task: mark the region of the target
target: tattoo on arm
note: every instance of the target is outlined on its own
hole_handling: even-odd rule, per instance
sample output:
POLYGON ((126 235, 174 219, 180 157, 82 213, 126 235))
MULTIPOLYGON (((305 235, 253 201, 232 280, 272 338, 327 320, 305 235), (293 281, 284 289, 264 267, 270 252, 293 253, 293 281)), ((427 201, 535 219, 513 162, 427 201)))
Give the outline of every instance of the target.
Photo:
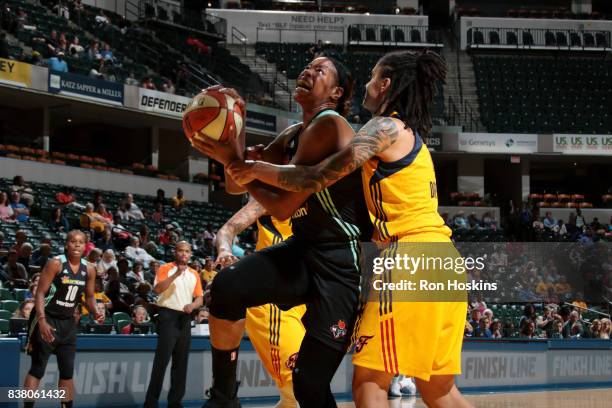
POLYGON ((387 117, 377 117, 372 119, 363 127, 346 147, 315 166, 293 166, 281 168, 277 176, 279 187, 291 191, 304 191, 314 193, 322 190, 327 186, 359 168, 368 160, 389 147, 397 140, 400 130, 392 119, 387 117))
POLYGON ((257 221, 258 218, 266 214, 265 208, 255 200, 251 198, 248 203, 230 218, 217 233, 218 248, 224 245, 231 247, 234 237, 246 229, 252 224, 257 221))

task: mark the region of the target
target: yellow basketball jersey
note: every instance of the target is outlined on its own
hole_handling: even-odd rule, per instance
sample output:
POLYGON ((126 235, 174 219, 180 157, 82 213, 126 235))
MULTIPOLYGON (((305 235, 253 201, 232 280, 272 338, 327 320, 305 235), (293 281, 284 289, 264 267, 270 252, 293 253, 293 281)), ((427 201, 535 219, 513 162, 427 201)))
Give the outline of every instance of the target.
POLYGON ((256 245, 256 251, 273 245, 283 241, 292 235, 291 222, 290 218, 284 221, 281 221, 273 217, 267 215, 260 217, 257 221, 258 233, 258 237, 256 245))
POLYGON ((450 237, 452 233, 438 213, 438 205, 436 181, 433 163, 429 151, 418 134, 415 134, 415 143, 411 152, 403 158, 393 162, 383 162, 376 158, 372 158, 365 163, 362 168, 363 187, 367 205, 374 228, 372 240, 381 242, 391 242, 400 240, 404 236, 414 234, 437 232, 450 237))

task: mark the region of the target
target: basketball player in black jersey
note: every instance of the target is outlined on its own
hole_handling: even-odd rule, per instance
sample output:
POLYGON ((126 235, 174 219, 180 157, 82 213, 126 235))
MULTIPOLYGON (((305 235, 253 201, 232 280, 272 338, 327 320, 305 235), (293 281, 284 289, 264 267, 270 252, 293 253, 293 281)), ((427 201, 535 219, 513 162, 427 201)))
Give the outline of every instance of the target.
MULTIPOLYGON (((35 311, 30 315, 27 350, 33 362, 25 380, 24 388, 36 390, 44 374, 50 354, 56 354, 59 373, 58 387, 66 390, 65 398, 61 403, 61 408, 71 408, 74 393, 73 374, 77 334, 77 324, 74 316, 75 310, 79 305, 82 293, 85 292, 85 297, 89 311, 99 319, 94 296, 95 279, 96 275, 95 270, 82 258, 87 239, 82 231, 74 230, 68 233, 65 254, 47 261, 41 274, 35 299, 35 311)), ((33 400, 23 403, 26 408, 35 406, 33 400)))
MULTIPOLYGON (((282 220, 291 217, 293 236, 281 243, 249 255, 217 275, 211 287, 210 323, 213 363, 213 389, 206 407, 238 407, 236 379, 237 352, 243 333, 246 308, 273 302, 283 309, 302 304, 308 305, 303 319, 306 334, 300 348, 293 373, 294 394, 301 408, 323 408, 336 406, 330 387, 330 382, 349 345, 357 310, 360 274, 359 265, 359 241, 362 236, 370 238, 371 226, 362 195, 355 195, 354 191, 361 189, 361 175, 359 170, 316 195, 287 192, 255 181, 244 187, 270 215, 282 220)), ((352 85, 350 75, 343 65, 327 57, 313 59, 299 76, 294 98, 303 109, 303 124, 287 128, 264 151, 275 163, 282 163, 282 157, 292 156, 291 163, 314 163, 335 153, 351 141, 355 133, 344 117, 351 99, 352 85)), ((240 139, 223 145, 206 138, 194 147, 225 165, 243 156, 240 139)), ((239 192, 230 180, 226 179, 228 190, 239 192)))

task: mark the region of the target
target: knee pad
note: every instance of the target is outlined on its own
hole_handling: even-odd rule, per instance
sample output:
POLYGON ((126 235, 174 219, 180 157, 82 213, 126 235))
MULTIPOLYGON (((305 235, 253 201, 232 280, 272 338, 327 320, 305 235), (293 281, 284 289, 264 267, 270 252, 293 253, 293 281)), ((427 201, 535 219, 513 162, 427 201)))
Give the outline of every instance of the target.
POLYGON ((215 276, 210 289, 211 294, 210 313, 217 318, 233 321, 237 321, 246 318, 246 306, 244 306, 242 300, 243 282, 237 282, 232 276, 230 271, 232 267, 224 268, 220 273, 215 276))

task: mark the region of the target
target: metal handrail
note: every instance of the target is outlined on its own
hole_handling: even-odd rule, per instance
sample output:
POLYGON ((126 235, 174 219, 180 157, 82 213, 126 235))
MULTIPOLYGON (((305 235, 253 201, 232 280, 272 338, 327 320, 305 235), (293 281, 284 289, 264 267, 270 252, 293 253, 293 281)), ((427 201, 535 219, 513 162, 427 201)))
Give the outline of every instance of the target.
POLYGON ((282 37, 283 32, 300 32, 314 34, 314 38, 305 38, 305 36, 301 42, 308 43, 316 43, 320 39, 318 36, 319 33, 333 33, 340 34, 342 39, 341 42, 345 46, 345 33, 343 29, 336 30, 322 29, 307 29, 287 28, 265 27, 256 27, 256 42, 276 42, 281 43, 285 42, 282 37), (260 39, 260 32, 271 31, 278 31, 278 39, 275 41, 271 41, 268 39, 260 39))
POLYGON ((236 27, 232 26, 231 34, 232 40, 232 44, 234 39, 236 39, 243 45, 244 55, 245 57, 247 54, 247 46, 248 40, 247 36, 238 29, 236 27))
POLYGON ((354 24, 348 26, 348 42, 352 44, 369 43, 375 42, 388 45, 399 44, 403 45, 408 44, 412 44, 416 46, 430 46, 443 47, 442 33, 435 30, 430 30, 428 26, 402 25, 364 24, 354 24))
POLYGON ((468 47, 475 48, 483 47, 496 48, 524 48, 529 49, 536 48, 577 50, 592 49, 611 49, 611 32, 601 30, 583 30, 548 28, 511 28, 489 27, 472 27, 467 30, 466 34, 468 47), (586 42, 593 43, 585 46, 586 42))

